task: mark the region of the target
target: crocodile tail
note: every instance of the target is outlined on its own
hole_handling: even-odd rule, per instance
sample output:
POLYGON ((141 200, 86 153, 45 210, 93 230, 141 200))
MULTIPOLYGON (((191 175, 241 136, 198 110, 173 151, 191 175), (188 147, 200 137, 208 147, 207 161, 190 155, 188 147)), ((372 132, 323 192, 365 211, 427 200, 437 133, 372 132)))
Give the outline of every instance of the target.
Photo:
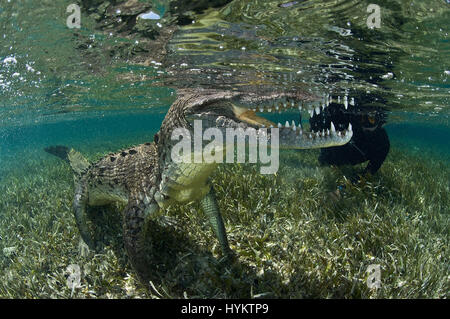
POLYGON ((68 155, 68 154, 70 150, 68 147, 59 145, 55 145, 57 146, 51 146, 44 148, 45 151, 64 160, 65 161, 69 162, 68 155))
POLYGON ((80 174, 85 171, 87 170, 90 165, 89 161, 80 153, 76 151, 73 149, 71 149, 68 154, 69 164, 70 162, 71 167, 74 171, 75 173, 80 174))
POLYGON ((80 174, 86 170, 90 165, 89 161, 80 153, 76 151, 65 146, 58 145, 56 146, 51 146, 44 149, 45 151, 62 159, 69 163, 71 167, 76 174, 80 174))

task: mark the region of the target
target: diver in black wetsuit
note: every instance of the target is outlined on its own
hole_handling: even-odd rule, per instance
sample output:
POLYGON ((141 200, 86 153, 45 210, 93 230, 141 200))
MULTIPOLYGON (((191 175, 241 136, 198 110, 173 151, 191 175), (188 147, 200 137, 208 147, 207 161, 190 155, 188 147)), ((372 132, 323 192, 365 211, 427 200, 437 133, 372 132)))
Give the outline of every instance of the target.
MULTIPOLYGON (((386 123, 386 114, 384 110, 379 108, 364 109, 352 106, 345 109, 344 105, 333 103, 319 115, 315 115, 310 119, 311 129, 315 131, 321 131, 330 127, 332 120, 337 130, 345 128, 351 123, 353 130, 353 137, 346 145, 321 149, 319 159, 321 165, 354 165, 370 161, 361 175, 374 174, 378 171, 386 158, 390 148, 390 144, 388 136, 382 125, 386 123)), ((353 178, 352 182, 356 182, 360 179, 360 175, 356 178, 353 178)))

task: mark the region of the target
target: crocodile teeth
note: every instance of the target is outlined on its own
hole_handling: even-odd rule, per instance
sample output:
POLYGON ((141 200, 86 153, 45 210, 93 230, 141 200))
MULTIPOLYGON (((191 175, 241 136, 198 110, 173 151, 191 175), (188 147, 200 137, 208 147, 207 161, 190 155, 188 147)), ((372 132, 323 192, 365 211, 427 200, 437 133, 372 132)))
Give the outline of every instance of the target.
POLYGON ((318 106, 316 106, 315 111, 318 116, 320 113, 320 107, 318 106))
POLYGON ((279 110, 279 106, 277 104, 275 107, 276 111, 278 111, 279 110))
POLYGON ((290 122, 286 121, 285 126, 287 128, 289 128, 289 123, 290 122))
POLYGON ((268 108, 267 111, 270 112, 273 110, 270 108, 268 108))
POLYGON ((352 127, 351 123, 349 123, 348 128, 347 130, 350 131, 352 131, 352 127))
POLYGON ((280 123, 278 123, 278 128, 282 128, 282 124, 280 123))
POLYGON ((355 104, 355 99, 352 97, 350 101, 350 105, 354 106, 355 104))
POLYGON ((344 106, 347 111, 348 108, 348 97, 346 96, 344 96, 344 106))
POLYGON ((331 129, 331 133, 335 133, 336 131, 335 126, 333 122, 331 122, 330 129, 331 129))
POLYGON ((313 110, 309 110, 309 114, 311 118, 312 116, 313 118, 314 112, 313 110))

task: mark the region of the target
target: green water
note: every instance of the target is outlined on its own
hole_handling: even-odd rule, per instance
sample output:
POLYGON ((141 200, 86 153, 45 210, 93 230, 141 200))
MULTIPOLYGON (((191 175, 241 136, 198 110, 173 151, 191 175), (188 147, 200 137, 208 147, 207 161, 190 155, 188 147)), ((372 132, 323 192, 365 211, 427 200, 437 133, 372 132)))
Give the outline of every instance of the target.
MULTIPOLYGON (((189 85, 190 81, 204 86, 217 84, 215 73, 190 72, 188 81, 181 76, 172 87, 164 82, 171 70, 220 70, 233 86, 263 81, 279 87, 299 82, 306 89, 318 94, 331 93, 335 96, 347 94, 359 97, 369 106, 382 106, 387 109, 388 121, 385 127, 391 141, 392 150, 409 154, 417 161, 440 161, 443 176, 448 176, 450 160, 449 127, 450 67, 450 5, 443 0, 422 1, 368 1, 346 0, 327 1, 307 0, 285 8, 277 6, 284 1, 236 0, 220 9, 210 9, 197 16, 196 20, 180 29, 169 43, 166 69, 162 67, 133 65, 122 59, 112 59, 101 49, 116 42, 133 43, 128 39, 103 33, 95 29, 95 22, 82 11, 82 30, 76 31, 66 27, 66 8, 72 1, 28 0, 14 1, 0 0, 0 183, 19 181, 30 172, 29 167, 53 159, 42 150, 49 145, 69 145, 93 157, 130 145, 151 141, 175 96, 177 87, 189 85), (381 29, 369 29, 366 24, 368 5, 373 2, 381 6, 381 29), (77 47, 76 32, 91 39, 96 48, 95 56, 85 57, 77 47), (251 78, 245 76, 245 72, 251 72, 251 78)), ((156 7, 162 16, 169 7, 160 0, 156 7)), ((3 206, 0 217, 10 208, 3 206)), ((442 233, 444 241, 449 233, 442 233)))
MULTIPOLYGON (((277 1, 235 1, 220 11, 209 11, 193 24, 185 27, 170 43, 169 66, 176 68, 218 68, 231 75, 242 70, 257 71, 275 85, 282 85, 287 82, 301 82, 317 93, 330 92, 338 95, 346 91, 351 95, 367 94, 378 97, 393 114, 387 126, 392 131, 391 140, 396 141, 397 125, 404 122, 418 123, 426 136, 433 136, 425 146, 438 150, 449 151, 446 141, 448 134, 449 58, 448 21, 450 14, 446 2, 437 0, 424 3, 419 1, 382 3, 382 28, 369 30, 366 25, 366 1, 337 1, 333 2, 303 1, 293 7, 280 8, 277 1), (390 72, 394 78, 384 79, 390 72)), ((96 68, 75 48, 73 30, 66 27, 65 20, 68 15, 64 10, 71 1, 43 1, 38 4, 34 1, 3 1, 0 9, 2 29, 0 55, 2 61, 12 57, 18 62, 2 64, 1 81, 0 119, 2 163, 13 149, 28 148, 41 145, 30 141, 28 134, 39 140, 40 126, 50 123, 68 123, 82 119, 119 117, 123 114, 161 114, 173 100, 173 88, 154 86, 161 80, 157 68, 128 65, 122 61, 112 61, 103 56, 95 60, 96 68), (129 73, 146 79, 130 81, 125 78, 129 73)), ((122 39, 109 37, 94 30, 94 22, 84 16, 81 33, 92 38, 98 47, 122 39)), ((69 137, 66 143, 89 142, 87 135, 67 134, 62 124, 58 135, 69 137)), ((204 82, 209 81, 205 74, 192 77, 192 81, 204 82)), ((158 126, 160 117, 150 124, 150 137, 158 126)), ((92 125, 99 128, 108 125, 106 121, 92 125)), ((120 137, 120 129, 110 133, 120 137)), ((406 127, 414 131, 414 125, 406 127)), ((59 138, 53 142, 65 142, 59 138)), ((413 137, 407 142, 414 144, 413 137)))

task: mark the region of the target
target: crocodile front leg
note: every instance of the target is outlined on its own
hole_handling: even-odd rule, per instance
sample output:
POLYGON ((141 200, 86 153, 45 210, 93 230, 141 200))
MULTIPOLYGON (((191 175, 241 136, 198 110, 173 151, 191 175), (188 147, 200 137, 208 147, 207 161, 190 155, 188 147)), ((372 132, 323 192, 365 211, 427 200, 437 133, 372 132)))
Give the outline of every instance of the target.
POLYGON ((209 193, 201 200, 201 205, 208 217, 211 225, 215 234, 218 239, 221 246, 222 252, 225 258, 232 257, 233 253, 229 246, 227 238, 226 232, 220 211, 218 205, 213 187, 211 185, 209 193))
POLYGON ((75 195, 73 205, 73 209, 76 222, 78 228, 81 236, 80 247, 80 253, 83 255, 87 254, 88 249, 95 250, 95 246, 94 242, 93 237, 89 229, 87 222, 88 219, 87 214, 87 198, 85 190, 82 183, 76 183, 75 195))
POLYGON ((158 213, 159 209, 157 203, 145 203, 144 200, 140 200, 138 195, 129 199, 128 204, 123 213, 123 232, 125 247, 132 266, 139 277, 140 281, 147 285, 150 278, 151 278, 150 274, 151 270, 148 266, 145 249, 149 245, 146 243, 145 232, 146 222, 158 213))

